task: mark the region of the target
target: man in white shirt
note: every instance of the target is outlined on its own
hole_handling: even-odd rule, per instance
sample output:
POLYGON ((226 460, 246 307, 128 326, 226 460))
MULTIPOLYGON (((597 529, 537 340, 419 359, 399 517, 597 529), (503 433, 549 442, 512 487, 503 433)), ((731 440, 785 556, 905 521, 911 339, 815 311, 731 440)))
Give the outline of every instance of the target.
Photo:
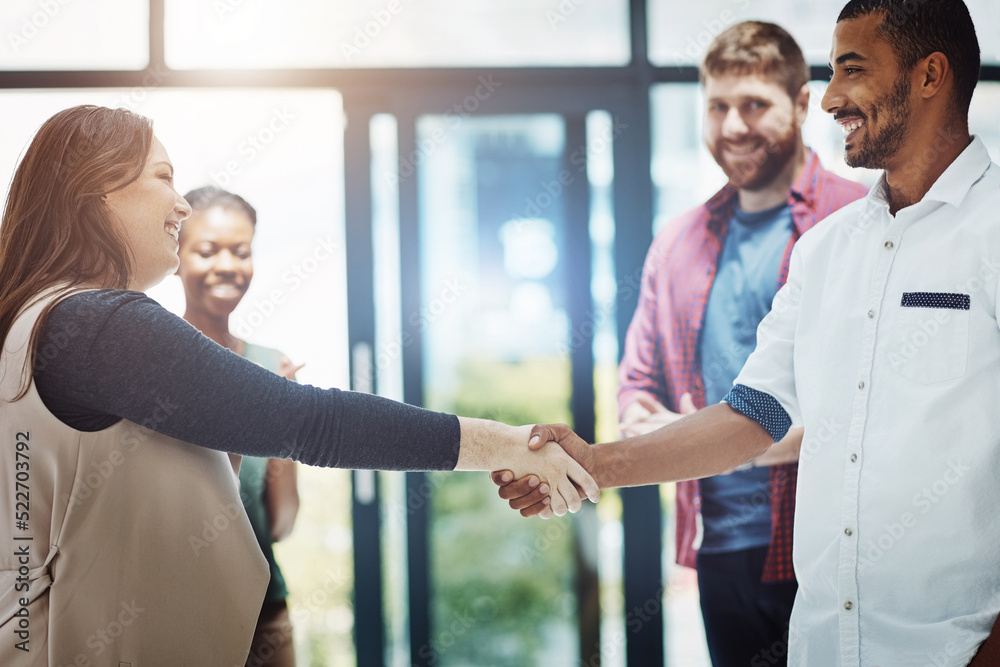
MULTIPOLYGON (((1000 632, 990 635, 1000 609, 1000 420, 996 416, 1000 398, 1000 166, 992 163, 981 139, 969 135, 967 113, 979 70, 979 46, 968 10, 961 0, 850 0, 838 19, 831 54, 832 80, 821 104, 844 129, 847 163, 885 171, 867 197, 840 209, 804 235, 793 251, 789 276, 758 331, 758 344, 724 401, 644 436, 588 448, 564 426, 535 427, 541 441, 558 440, 606 488, 703 477, 743 465, 763 453, 794 424, 806 427, 800 455, 793 560, 799 586, 790 624, 789 665, 952 666, 999 664, 1000 632)), ((526 516, 542 511, 517 481, 500 490, 526 516)))

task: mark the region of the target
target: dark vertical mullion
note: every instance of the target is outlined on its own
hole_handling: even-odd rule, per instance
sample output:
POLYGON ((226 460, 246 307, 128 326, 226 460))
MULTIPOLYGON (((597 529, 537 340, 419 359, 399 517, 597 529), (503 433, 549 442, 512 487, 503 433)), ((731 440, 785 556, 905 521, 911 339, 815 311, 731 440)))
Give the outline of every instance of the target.
MULTIPOLYGON (((633 60, 632 64, 637 73, 632 103, 615 118, 616 134, 614 149, 614 201, 616 225, 615 261, 618 290, 617 328, 621 351, 624 347, 626 332, 637 303, 644 257, 652 240, 653 193, 651 177, 651 131, 649 99, 652 72, 648 59, 648 24, 645 0, 630 0, 630 18, 633 60)), ((626 636, 627 663, 630 667, 665 664, 662 600, 662 516, 658 486, 621 489, 623 525, 623 574, 626 617, 630 620, 626 636)))
MULTIPOLYGON (((591 202, 587 172, 571 162, 572 156, 587 146, 586 114, 565 115, 565 144, 559 181, 564 186, 565 254, 567 307, 570 323, 571 387, 571 410, 575 431, 589 443, 595 439, 595 400, 593 343, 595 331, 593 301, 591 293, 592 273, 592 246, 589 229, 591 202)), ((594 531, 582 529, 582 523, 593 519, 593 507, 585 507, 585 514, 574 518, 575 529, 576 591, 578 602, 579 643, 581 664, 600 667, 600 612, 597 564, 586 555, 596 553, 596 549, 580 544, 580 540, 594 538, 594 531)))
MULTIPOLYGON (((423 380, 423 345, 421 328, 413 323, 418 321, 413 315, 420 312, 421 300, 421 248, 419 230, 419 192, 418 188, 419 168, 414 168, 412 173, 399 175, 400 265, 403 345, 403 398, 406 403, 422 406, 424 401, 423 380)), ((430 602, 431 598, 429 552, 429 486, 426 482, 426 472, 406 473, 409 622, 411 663, 414 667, 428 665, 434 653, 430 651, 430 602)), ((397 115, 399 164, 413 164, 403 158, 417 149, 417 116, 413 114, 397 115)))
MULTIPOLYGON (((346 128, 344 144, 345 156, 345 211, 346 273, 348 292, 348 332, 352 385, 353 390, 373 391, 376 385, 372 357, 375 346, 375 318, 374 301, 370 124, 372 113, 369 109, 351 106, 345 101, 346 128)), ((360 479, 360 475, 375 475, 366 471, 353 473, 352 514, 352 528, 354 544, 354 633, 358 665, 384 665, 384 637, 379 499, 377 476, 360 479)))
MULTIPOLYGON (((643 93, 642 104, 636 105, 629 117, 624 114, 615 120, 630 125, 618 135, 614 146, 616 239, 615 244, 615 268, 618 287, 617 329, 622 350, 628 325, 637 304, 645 255, 652 240, 652 188, 650 171, 651 157, 649 126, 648 93, 643 93)), ((627 636, 627 663, 630 667, 663 664, 664 648, 661 602, 662 592, 662 517, 658 486, 622 488, 623 524, 623 568, 625 611, 628 618, 639 618, 643 623, 629 625, 627 636)))
POLYGON ((595 407, 593 341, 595 331, 591 293, 592 271, 592 251, 589 229, 590 207, 590 190, 586 172, 569 162, 571 155, 587 145, 585 114, 565 115, 566 137, 560 181, 565 189, 564 209, 566 236, 566 255, 565 259, 568 311, 571 326, 570 341, 572 384, 571 410, 574 420, 574 430, 588 442, 593 442, 595 435, 595 407))
POLYGON ((629 11, 631 59, 631 65, 636 68, 643 69, 649 69, 648 48, 648 23, 647 0, 629 0, 629 11))

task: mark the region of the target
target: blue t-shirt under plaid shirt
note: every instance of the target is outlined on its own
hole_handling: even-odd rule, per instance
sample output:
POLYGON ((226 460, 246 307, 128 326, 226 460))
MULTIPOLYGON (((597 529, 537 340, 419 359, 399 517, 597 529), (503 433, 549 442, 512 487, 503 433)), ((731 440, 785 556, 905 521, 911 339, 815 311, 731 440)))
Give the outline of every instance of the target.
MULTIPOLYGON (((705 313, 704 323, 699 342, 699 354, 707 405, 718 403, 731 390, 734 380, 755 347, 757 326, 770 309, 772 300, 778 289, 778 278, 785 249, 792 235, 793 225, 790 208, 784 201, 780 206, 758 212, 748 213, 736 206, 728 228, 705 313)), ((702 502, 703 540, 700 548, 703 553, 730 552, 769 545, 771 532, 771 516, 768 468, 757 468, 699 480, 702 502)))

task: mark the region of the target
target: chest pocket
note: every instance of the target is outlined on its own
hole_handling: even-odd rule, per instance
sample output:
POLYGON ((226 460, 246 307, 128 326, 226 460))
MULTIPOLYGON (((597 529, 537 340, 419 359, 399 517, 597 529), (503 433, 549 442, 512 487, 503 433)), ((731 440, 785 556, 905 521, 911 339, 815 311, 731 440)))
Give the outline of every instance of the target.
POLYGON ((889 358, 890 366, 899 374, 916 382, 927 384, 959 378, 966 373, 969 342, 970 310, 970 296, 966 294, 933 292, 904 292, 892 328, 892 344, 889 358))

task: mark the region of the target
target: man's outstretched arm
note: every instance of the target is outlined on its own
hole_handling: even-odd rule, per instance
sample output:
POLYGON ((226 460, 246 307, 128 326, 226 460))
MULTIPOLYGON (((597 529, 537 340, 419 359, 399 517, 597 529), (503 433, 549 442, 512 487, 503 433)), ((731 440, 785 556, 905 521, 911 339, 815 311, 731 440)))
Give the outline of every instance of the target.
MULTIPOLYGON (((535 446, 551 441, 557 442, 590 473, 600 488, 636 486, 705 477, 732 470, 763 454, 775 442, 775 436, 757 422, 724 403, 706 408, 650 433, 618 441, 590 446, 565 425, 535 425, 531 437, 539 436, 535 446)), ((541 503, 544 494, 539 487, 530 486, 530 478, 523 478, 504 484, 503 477, 507 471, 496 471, 491 478, 500 486, 499 495, 524 516, 540 515, 544 518, 551 516, 551 510, 541 503)))
POLYGON ((749 462, 766 451, 775 440, 760 424, 725 404, 718 404, 689 415, 653 432, 615 442, 598 444, 587 448, 592 455, 589 462, 581 446, 582 440, 567 428, 558 430, 546 425, 537 425, 532 433, 554 432, 559 438, 551 438, 561 444, 572 457, 585 456, 581 464, 590 471, 601 488, 635 486, 706 477, 732 470, 749 462))

